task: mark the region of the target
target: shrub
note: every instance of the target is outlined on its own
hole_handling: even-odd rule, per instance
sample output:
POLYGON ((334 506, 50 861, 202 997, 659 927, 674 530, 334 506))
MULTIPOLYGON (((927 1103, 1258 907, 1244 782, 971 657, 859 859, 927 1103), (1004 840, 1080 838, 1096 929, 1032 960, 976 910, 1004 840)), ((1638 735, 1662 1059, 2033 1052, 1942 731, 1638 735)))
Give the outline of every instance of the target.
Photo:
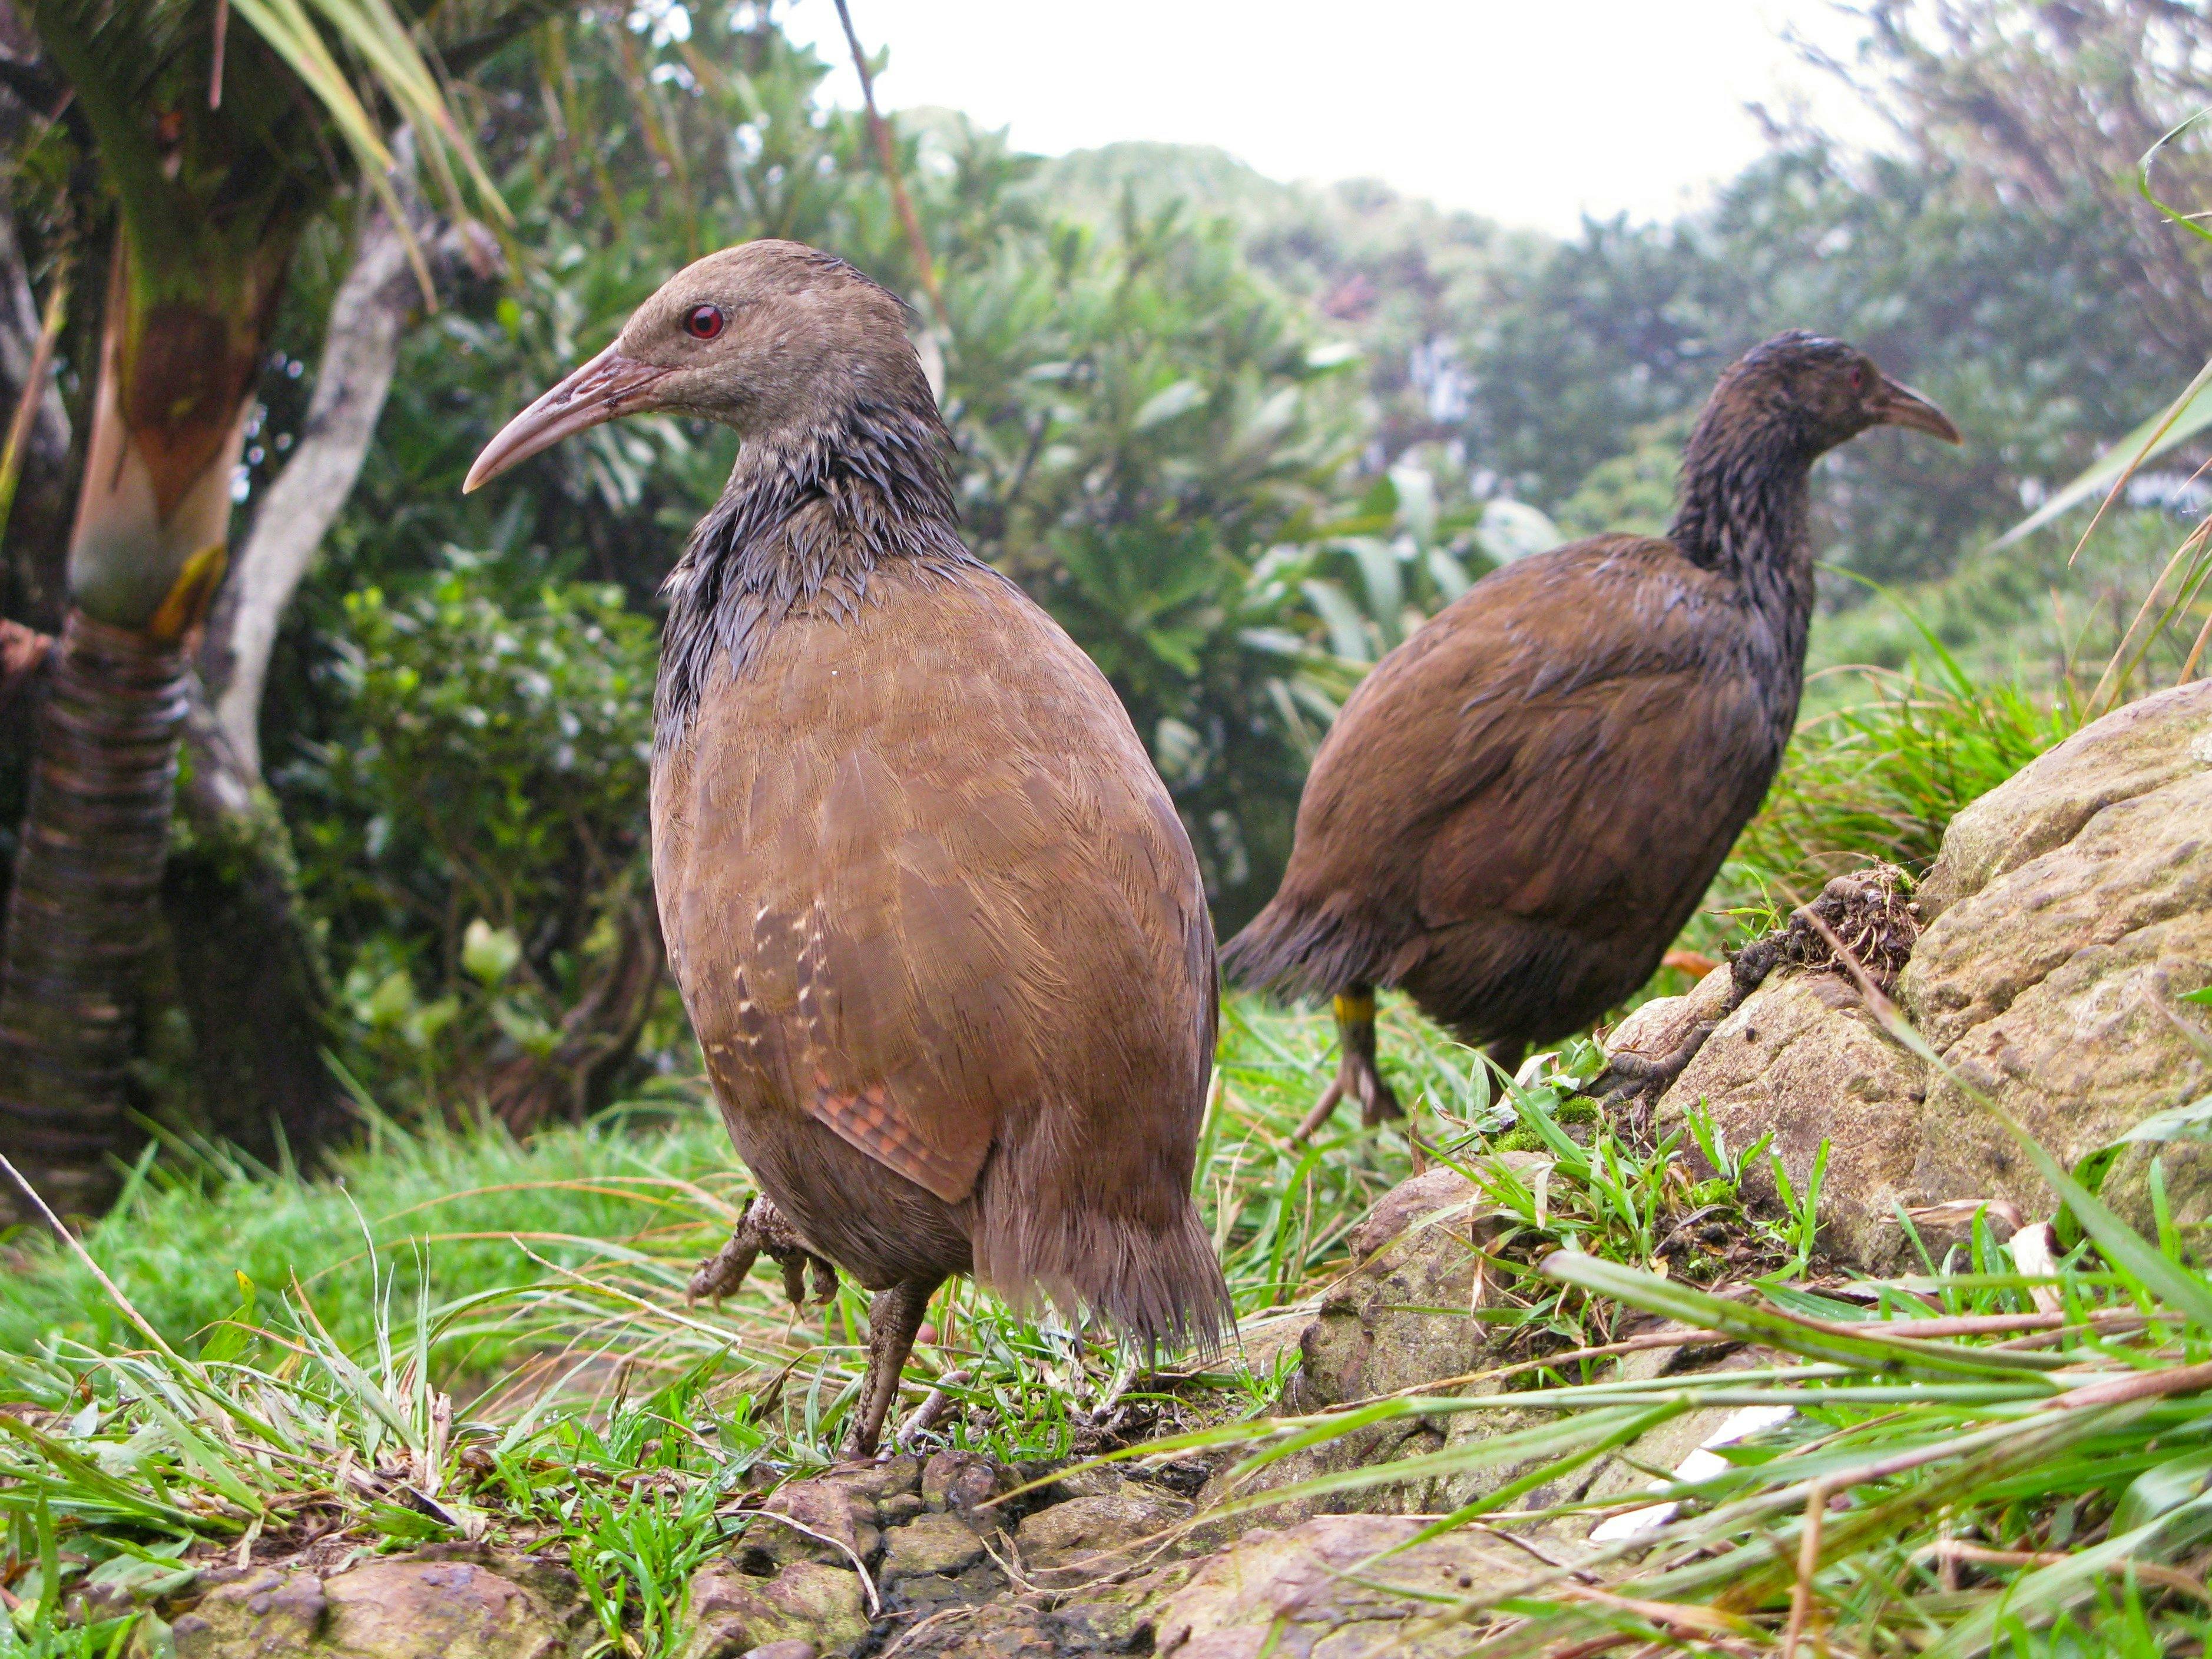
MULTIPOLYGON (((330 925, 358 1042, 380 1077, 412 1077, 420 1094, 502 1092, 520 1085, 502 1066, 553 1058, 583 1008, 626 1054, 659 971, 644 866, 655 628, 611 586, 548 583, 526 601, 499 598, 477 559, 452 552, 447 570, 414 592, 393 595, 373 586, 349 595, 324 676, 343 737, 311 744, 281 780, 298 829, 303 876, 311 900, 330 925), (629 983, 607 1008, 610 976, 629 983)), ((569 1066, 623 1057, 568 1053, 569 1066)))

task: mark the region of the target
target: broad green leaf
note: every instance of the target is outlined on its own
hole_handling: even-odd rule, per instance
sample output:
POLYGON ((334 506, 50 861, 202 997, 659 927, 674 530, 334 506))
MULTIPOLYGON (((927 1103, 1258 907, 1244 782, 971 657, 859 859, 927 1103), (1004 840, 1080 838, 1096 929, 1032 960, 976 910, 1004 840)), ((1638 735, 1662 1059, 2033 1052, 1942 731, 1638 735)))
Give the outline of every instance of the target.
POLYGON ((486 919, 478 916, 471 921, 465 932, 461 953, 462 966, 472 976, 489 988, 504 981, 521 960, 522 946, 519 938, 512 929, 494 927, 486 919))
POLYGON ((2138 1475, 2125 1491, 2113 1515, 2110 1528, 2115 1532, 2130 1532, 2203 1495, 2212 1479, 2212 1450, 2198 1450, 2157 1465, 2138 1475))
POLYGON ((1557 527, 1547 515, 1532 506, 1506 498, 1487 502, 1477 534, 1483 549, 1502 565, 1559 545, 1563 539, 1557 527))
POLYGON ((1178 380, 1152 396, 1139 408, 1132 420, 1132 430, 1145 432, 1181 416, 1205 401, 1207 389, 1195 378, 1178 380))
POLYGON ((2212 362, 2207 362, 2172 404, 2113 443, 2096 462, 2054 493, 2038 509, 1997 539, 1993 547, 2004 547, 2022 538, 2094 496, 2107 495, 2122 476, 2212 427, 2212 362))
POLYGON ((2190 1103, 2156 1113, 2138 1122, 2120 1136, 2117 1144, 2191 1140, 2212 1140, 2212 1093, 2190 1103))

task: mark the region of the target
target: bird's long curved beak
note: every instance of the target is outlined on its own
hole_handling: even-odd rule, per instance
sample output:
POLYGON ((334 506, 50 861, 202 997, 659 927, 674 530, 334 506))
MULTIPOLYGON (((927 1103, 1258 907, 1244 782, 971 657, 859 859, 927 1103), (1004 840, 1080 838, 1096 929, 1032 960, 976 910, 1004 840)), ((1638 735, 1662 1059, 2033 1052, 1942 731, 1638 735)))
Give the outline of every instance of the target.
POLYGON ((1868 403, 1877 421, 1922 431, 1951 444, 1962 443, 1962 434, 1950 419, 1930 400, 1905 386, 1885 377, 1868 403))
POLYGON ((639 409, 642 392, 670 372, 667 368, 628 359, 611 345, 574 371, 511 420, 481 453, 465 479, 462 493, 469 493, 522 460, 578 432, 639 409))

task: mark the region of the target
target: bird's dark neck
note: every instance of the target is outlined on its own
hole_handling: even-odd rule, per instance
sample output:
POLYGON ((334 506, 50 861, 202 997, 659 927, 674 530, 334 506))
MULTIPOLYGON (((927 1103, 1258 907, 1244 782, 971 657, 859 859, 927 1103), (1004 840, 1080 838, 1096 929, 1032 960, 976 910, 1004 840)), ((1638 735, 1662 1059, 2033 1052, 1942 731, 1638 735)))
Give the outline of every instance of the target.
POLYGON ((1669 536, 1687 559, 1723 576, 1735 587, 1750 617, 1755 664, 1777 717, 1785 725, 1794 722, 1815 592, 1808 535, 1808 474, 1817 454, 1790 434, 1749 420, 1730 419, 1727 410, 1710 410, 1695 431, 1685 455, 1679 503, 1669 536))
POLYGON ((892 405, 857 407, 835 423, 747 439, 720 499, 700 523, 665 587, 670 601, 656 698, 656 747, 679 737, 714 672, 744 673, 779 624, 795 615, 821 614, 849 618, 866 602, 872 574, 892 561, 916 561, 939 566, 974 562, 959 540, 947 460, 950 441, 936 409, 892 405))

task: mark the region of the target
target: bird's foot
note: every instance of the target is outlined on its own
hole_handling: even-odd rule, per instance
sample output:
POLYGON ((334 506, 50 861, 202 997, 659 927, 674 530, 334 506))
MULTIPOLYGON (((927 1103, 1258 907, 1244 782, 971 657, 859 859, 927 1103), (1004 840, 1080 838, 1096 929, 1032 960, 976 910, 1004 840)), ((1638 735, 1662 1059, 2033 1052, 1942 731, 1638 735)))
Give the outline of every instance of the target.
POLYGON ((1377 1062, 1374 999, 1371 991, 1361 986, 1334 998, 1334 1010, 1339 1029, 1339 1066, 1333 1080, 1295 1131, 1292 1139, 1303 1143, 1316 1132, 1342 1102, 1349 1100, 1359 1104, 1362 1127, 1375 1128, 1386 1120, 1404 1118, 1405 1113, 1395 1093, 1381 1074, 1377 1062))
POLYGON ((1672 1052, 1651 1058, 1623 1049, 1607 1054, 1606 1070, 1581 1090, 1584 1096, 1595 1098, 1608 1114, 1628 1109, 1633 1131, 1648 1139, 1651 1117, 1660 1099, 1685 1071, 1720 1024, 1762 984, 1781 957, 1781 934, 1756 940, 1730 958, 1730 988, 1717 1018, 1697 1022, 1672 1052))
POLYGON ((794 1308, 805 1305, 807 1273, 811 1268, 815 1301, 826 1304, 836 1295, 836 1274, 834 1266, 811 1249, 770 1201, 757 1194, 749 1201, 731 1238, 693 1274, 687 1286, 687 1302, 706 1296, 717 1299, 738 1289, 759 1255, 767 1254, 781 1269, 786 1293, 794 1308))
POLYGON ((1595 1096, 1608 1107, 1626 1099, 1658 1099, 1686 1069, 1721 1021, 1699 1019, 1672 1052, 1652 1060, 1625 1048, 1606 1056, 1606 1067, 1581 1093, 1595 1096))
POLYGON ((941 1279, 895 1285, 876 1293, 869 1308, 868 1363, 854 1415, 840 1454, 842 1462, 866 1462, 875 1455, 886 1416, 898 1393, 902 1370, 910 1353, 930 1298, 941 1279))

